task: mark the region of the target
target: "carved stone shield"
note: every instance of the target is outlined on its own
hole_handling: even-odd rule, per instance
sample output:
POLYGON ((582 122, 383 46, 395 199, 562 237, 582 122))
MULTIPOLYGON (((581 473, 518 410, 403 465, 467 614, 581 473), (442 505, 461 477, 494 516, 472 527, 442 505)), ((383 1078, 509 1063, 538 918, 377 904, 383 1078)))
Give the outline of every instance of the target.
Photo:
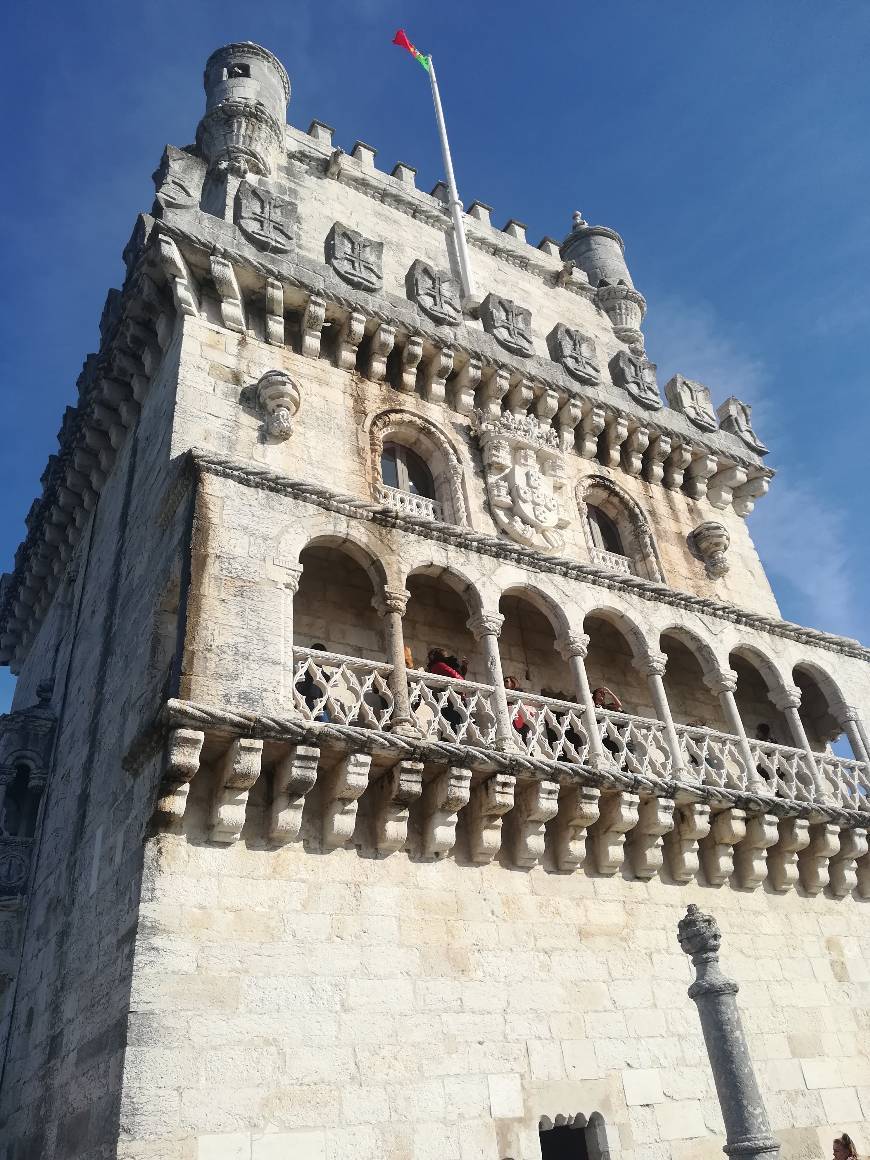
POLYGON ((244 235, 259 249, 272 253, 285 253, 291 250, 294 244, 293 229, 295 206, 292 202, 266 189, 251 184, 243 179, 238 188, 235 203, 235 222, 244 235))
POLYGON ((531 525, 541 532, 547 529, 555 529, 559 521, 560 509, 551 485, 536 465, 530 466, 517 465, 511 468, 509 474, 509 486, 515 512, 525 524, 531 525))
POLYGON ((718 409, 721 429, 736 435, 753 451, 760 455, 767 455, 768 449, 761 441, 753 429, 751 423, 751 406, 732 396, 723 402, 718 409))
POLYGON ((531 312, 511 301, 490 293, 481 304, 480 314, 485 330, 492 335, 499 344, 511 352, 528 357, 534 352, 531 334, 531 312))
POLYGON ((560 322, 548 336, 547 341, 551 357, 562 364, 568 373, 579 382, 590 384, 600 381, 600 370, 593 340, 579 331, 571 329, 560 322))
POLYGON ((415 260, 408 273, 408 294, 432 320, 439 324, 454 325, 461 320, 461 300, 459 286, 451 274, 438 271, 421 260, 415 260))
POLYGON ((344 226, 340 223, 335 223, 326 238, 326 259, 335 271, 344 281, 357 288, 372 291, 379 289, 382 282, 382 265, 383 243, 370 240, 356 231, 344 226))
POLYGON ((676 410, 684 414, 700 430, 711 431, 718 428, 718 420, 713 407, 709 389, 700 383, 688 380, 677 373, 665 384, 665 394, 671 406, 676 410))
POLYGON ((161 211, 167 209, 191 209, 198 205, 204 174, 204 168, 200 160, 181 150, 171 146, 167 146, 162 157, 160 165, 152 176, 156 190, 155 199, 161 211))
POLYGON ((620 350, 610 361, 610 370, 615 384, 625 389, 638 402, 650 409, 660 408, 662 404, 658 391, 655 374, 655 367, 638 348, 620 350))

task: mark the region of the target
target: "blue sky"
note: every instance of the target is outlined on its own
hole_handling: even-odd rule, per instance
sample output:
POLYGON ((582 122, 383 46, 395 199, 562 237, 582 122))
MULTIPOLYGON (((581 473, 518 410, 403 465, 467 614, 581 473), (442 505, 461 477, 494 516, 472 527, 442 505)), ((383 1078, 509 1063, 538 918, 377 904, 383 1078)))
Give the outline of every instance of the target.
MULTIPOLYGON (((152 204, 151 175, 165 143, 189 144, 204 105, 200 74, 209 51, 233 39, 257 40, 284 60, 294 88, 288 119, 304 130, 314 116, 336 126, 336 143, 349 150, 357 138, 376 146, 384 169, 401 160, 417 167, 420 187, 430 188, 442 175, 425 74, 389 40, 398 25, 437 62, 461 195, 493 204, 496 225, 512 217, 528 223, 530 240, 567 233, 574 209, 623 233, 634 280, 648 298, 647 345, 663 384, 676 370, 710 385, 717 403, 733 392, 755 405, 754 419, 779 475, 750 522, 786 618, 870 640, 863 581, 870 568, 865 471, 868 428, 868 332, 870 328, 870 147, 868 143, 870 4, 853 1, 733 0, 726 5, 628 0, 613 4, 483 2, 393 3, 383 0, 239 3, 153 0, 142 2, 9 3, 4 64, 7 177, 0 190, 4 307, 0 313, 4 433, 0 477, 0 568, 8 569, 83 358, 97 344, 97 325, 106 290, 121 279, 120 255, 138 212, 152 204)), ((8 703, 13 680, 1 669, 0 710, 8 703)))

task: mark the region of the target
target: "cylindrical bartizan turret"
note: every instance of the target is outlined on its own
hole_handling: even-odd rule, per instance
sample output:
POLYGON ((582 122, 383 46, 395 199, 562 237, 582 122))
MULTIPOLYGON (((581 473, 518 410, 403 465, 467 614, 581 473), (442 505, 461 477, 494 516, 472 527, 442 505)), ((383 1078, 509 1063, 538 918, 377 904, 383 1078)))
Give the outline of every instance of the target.
POLYGON ((640 329, 646 309, 645 299, 634 287, 624 256, 624 242, 617 232, 605 226, 590 226, 578 211, 574 216, 574 226, 560 248, 561 257, 586 273, 591 285, 597 288, 596 301, 609 317, 618 338, 630 345, 643 344, 643 337, 640 329))
POLYGON ((229 44, 215 51, 208 59, 205 70, 206 112, 197 130, 197 145, 211 167, 222 166, 243 177, 248 171, 264 176, 273 173, 283 152, 286 120, 286 108, 290 98, 290 83, 285 68, 271 52, 251 42, 229 44))

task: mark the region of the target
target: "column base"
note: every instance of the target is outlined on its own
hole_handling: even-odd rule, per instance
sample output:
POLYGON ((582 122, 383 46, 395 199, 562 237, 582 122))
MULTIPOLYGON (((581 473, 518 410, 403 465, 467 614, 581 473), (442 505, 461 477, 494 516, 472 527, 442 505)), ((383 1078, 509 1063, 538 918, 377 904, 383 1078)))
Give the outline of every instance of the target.
POLYGON ((778 1160, 780 1153, 780 1145, 771 1135, 744 1137, 725 1145, 722 1150, 726 1155, 744 1160, 778 1160))

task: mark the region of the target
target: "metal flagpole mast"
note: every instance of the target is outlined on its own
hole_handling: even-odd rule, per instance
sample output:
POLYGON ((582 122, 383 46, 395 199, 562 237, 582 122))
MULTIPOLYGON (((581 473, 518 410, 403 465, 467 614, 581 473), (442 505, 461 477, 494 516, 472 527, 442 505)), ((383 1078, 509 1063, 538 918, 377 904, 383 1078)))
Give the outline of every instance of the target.
POLYGON ((473 281, 463 219, 463 207, 458 195, 443 113, 432 56, 428 55, 429 73, 443 159, 448 186, 451 212, 464 298, 466 300, 476 300, 476 293, 473 281))

